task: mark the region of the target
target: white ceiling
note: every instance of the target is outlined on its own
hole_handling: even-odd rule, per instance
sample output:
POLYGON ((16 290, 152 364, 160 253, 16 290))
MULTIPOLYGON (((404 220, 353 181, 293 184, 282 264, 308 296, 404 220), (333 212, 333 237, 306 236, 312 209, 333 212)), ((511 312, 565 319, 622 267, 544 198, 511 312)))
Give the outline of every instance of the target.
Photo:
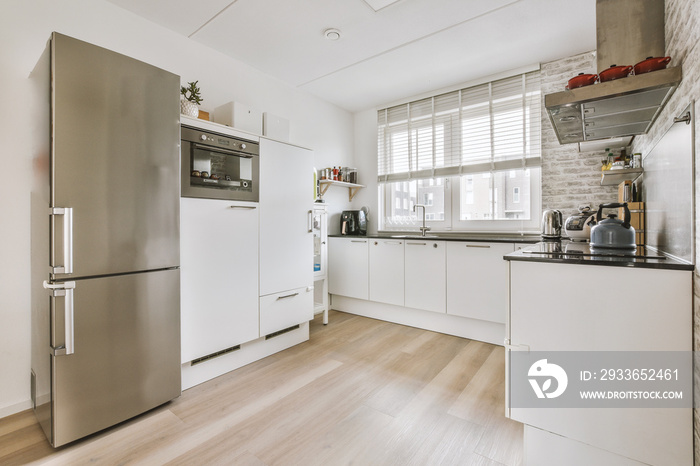
POLYGON ((353 112, 403 100, 410 97, 530 65, 545 62, 595 49, 595 0, 237 0, 108 0, 113 3, 219 51, 292 85, 353 112), (343 35, 336 41, 328 41, 322 33, 329 28, 339 29, 343 35))

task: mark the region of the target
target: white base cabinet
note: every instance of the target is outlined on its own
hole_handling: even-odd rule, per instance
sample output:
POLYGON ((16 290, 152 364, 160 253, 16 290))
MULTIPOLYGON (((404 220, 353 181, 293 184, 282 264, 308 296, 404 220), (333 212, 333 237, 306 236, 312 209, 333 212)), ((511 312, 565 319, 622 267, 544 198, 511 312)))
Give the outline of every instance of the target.
POLYGON ((294 326, 302 322, 308 321, 313 319, 313 304, 314 292, 313 287, 306 287, 264 296, 260 298, 260 333, 262 337, 294 326))
POLYGON ((341 238, 331 237, 329 241, 329 293, 367 300, 369 296, 369 239, 362 237, 353 237, 341 238))
POLYGON ((181 357, 183 363, 259 338, 258 299, 258 205, 254 203, 207 199, 181 198, 181 357))
POLYGON ((409 240, 405 241, 405 307, 441 313, 446 313, 446 249, 444 241, 409 240))
POLYGON ((329 293, 333 295, 333 309, 501 345, 504 340, 508 290, 508 264, 502 257, 520 247, 514 243, 451 241, 433 239, 377 237, 364 238, 354 237, 330 237, 329 242, 329 293))
POLYGON ((376 302, 404 306, 404 241, 393 239, 370 239, 369 254, 369 300, 376 302))
POLYGON ((504 255, 515 251, 514 244, 510 243, 457 242, 448 242, 447 247, 447 314, 500 323, 505 323, 507 311, 508 263, 502 259, 504 255))

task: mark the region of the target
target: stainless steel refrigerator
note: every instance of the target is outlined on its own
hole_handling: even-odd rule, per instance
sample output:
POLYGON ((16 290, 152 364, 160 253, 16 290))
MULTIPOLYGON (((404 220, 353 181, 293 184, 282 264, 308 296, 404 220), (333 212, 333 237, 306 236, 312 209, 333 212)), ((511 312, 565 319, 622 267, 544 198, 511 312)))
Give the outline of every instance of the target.
POLYGON ((120 54, 53 32, 48 47, 32 75, 38 97, 35 118, 37 140, 34 145, 32 205, 32 349, 31 394, 36 414, 52 446, 58 447, 152 409, 180 395, 179 222, 179 76, 120 54))

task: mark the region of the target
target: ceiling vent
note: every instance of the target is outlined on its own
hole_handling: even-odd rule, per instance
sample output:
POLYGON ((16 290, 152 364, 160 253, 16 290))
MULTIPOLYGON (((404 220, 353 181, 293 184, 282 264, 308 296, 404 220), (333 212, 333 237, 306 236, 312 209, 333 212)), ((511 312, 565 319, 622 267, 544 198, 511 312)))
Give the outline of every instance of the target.
MULTIPOLYGON (((643 134, 647 132, 682 79, 681 66, 669 68, 545 95, 545 105, 560 143, 564 144, 643 134)), ((664 32, 664 2, 656 0, 596 0, 597 39, 597 61, 598 73, 613 65, 633 65, 651 56, 657 57, 665 55, 664 32)))
POLYGON ((333 28, 330 28, 325 30, 323 34, 324 34, 325 38, 332 41, 336 41, 340 39, 341 37, 341 31, 337 29, 333 28))

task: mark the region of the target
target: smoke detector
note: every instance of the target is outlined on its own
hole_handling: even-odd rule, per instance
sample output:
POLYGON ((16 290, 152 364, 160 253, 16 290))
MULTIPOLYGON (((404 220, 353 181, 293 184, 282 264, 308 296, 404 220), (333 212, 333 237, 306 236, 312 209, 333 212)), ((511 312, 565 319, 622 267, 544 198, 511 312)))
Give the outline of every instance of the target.
POLYGON ((333 28, 330 28, 325 30, 323 34, 324 34, 325 38, 332 41, 336 41, 340 39, 341 35, 341 31, 337 29, 333 28))

